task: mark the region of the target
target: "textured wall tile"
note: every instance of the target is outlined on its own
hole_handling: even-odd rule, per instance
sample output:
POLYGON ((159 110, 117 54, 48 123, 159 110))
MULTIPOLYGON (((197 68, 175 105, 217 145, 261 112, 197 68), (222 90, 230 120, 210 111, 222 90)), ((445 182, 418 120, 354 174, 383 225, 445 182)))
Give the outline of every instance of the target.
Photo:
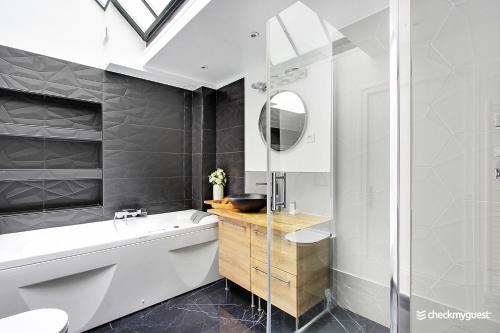
POLYGON ((43 146, 44 148, 43 140, 26 138, 17 138, 4 136, 0 136, 0 169, 41 169, 45 166, 43 161, 44 157, 43 146))
POLYGON ((0 70, 3 78, 0 82, 2 86, 16 89, 40 92, 47 94, 90 100, 99 102, 102 98, 102 70, 61 60, 11 48, 0 46, 0 70))
POLYGON ((129 207, 143 207, 147 208, 156 203, 179 200, 184 201, 184 177, 173 177, 169 178, 161 178, 145 179, 141 178, 125 179, 104 179, 104 201, 105 209, 113 211, 129 207))
POLYGON ((47 117, 47 110, 42 97, 32 96, 16 92, 9 92, 0 90, 0 122, 4 123, 23 124, 36 125, 40 126, 44 124, 47 117))
POLYGON ((21 211, 35 211, 43 209, 43 181, 18 181, 14 182, 10 181, 0 181, 0 213, 9 213, 21 211))
POLYGON ((98 105, 89 103, 86 105, 78 103, 74 103, 67 101, 46 100, 47 115, 45 125, 48 126, 89 130, 96 130, 98 131, 102 129, 102 124, 101 117, 102 119, 101 109, 98 105))
POLYGON ((156 214, 168 212, 172 212, 186 209, 185 206, 185 200, 173 200, 171 201, 163 202, 159 203, 155 203, 150 205, 147 210, 149 215, 150 214, 156 214))
POLYGON ((121 124, 118 123, 104 122, 104 150, 116 150, 139 151, 162 152, 183 153, 184 149, 183 144, 183 131, 179 130, 135 125, 121 124))
POLYGON ((143 125, 177 129, 184 129, 184 108, 183 104, 173 104, 163 100, 165 98, 157 99, 148 99, 143 94, 139 97, 113 95, 111 94, 105 94, 104 105, 107 111, 103 120, 127 124, 143 125))
POLYGON ((100 180, 50 180, 48 181, 44 181, 44 209, 50 209, 93 205, 101 204, 101 184, 100 180))
POLYGON ((43 76, 41 72, 41 65, 39 62, 39 57, 32 53, 8 47, 0 46, 0 69, 3 75, 15 75, 29 78, 41 81, 43 81, 43 76))
MULTIPOLYGON (((105 150, 102 162, 104 174, 104 207, 100 213, 90 218, 84 214, 71 215, 71 221, 58 218, 46 220, 47 213, 33 214, 39 218, 27 221, 20 218, 0 219, 0 233, 93 221, 104 212, 108 215, 118 208, 143 206, 156 213, 191 207, 191 168, 190 161, 192 133, 192 93, 185 90, 127 76, 5 47, 0 47, 0 86, 59 96, 75 98, 103 103, 102 115, 98 112, 92 113, 94 105, 89 104, 89 108, 56 103, 42 104, 27 99, 12 101, 0 94, 0 122, 7 123, 31 124, 78 129, 103 129, 104 141, 102 145, 105 150)), ((70 167, 74 168, 96 166, 97 156, 94 143, 78 143, 72 147, 64 147, 64 143, 54 145, 49 143, 46 152, 47 165, 54 168, 70 167)), ((46 195, 47 208, 58 207, 65 202, 77 205, 96 195, 98 186, 90 186, 93 180, 87 182, 57 181, 47 182, 46 195)), ((36 203, 42 202, 42 189, 26 183, 12 189, 11 184, 1 183, 10 201, 3 199, 4 205, 8 210, 29 203, 31 198, 36 203)), ((9 150, 4 143, 0 160, 6 167, 41 167, 39 158, 29 157, 30 147, 22 148, 18 145, 9 150)))
POLYGON ((100 221, 104 219, 103 214, 103 209, 99 207, 92 207, 90 208, 83 208, 51 211, 35 214, 30 214, 8 215, 0 216, 0 234, 47 228, 63 226, 100 221))
POLYGON ((183 155, 168 153, 144 152, 114 151, 104 151, 103 155, 106 163, 104 170, 104 179, 123 178, 144 178, 182 176, 184 175, 183 163, 184 163, 183 155))
POLYGON ((45 82, 34 79, 23 77, 19 77, 1 74, 0 77, 1 78, 0 83, 1 87, 19 90, 25 90, 38 93, 43 93, 45 86, 45 82))
POLYGON ((45 168, 50 169, 94 169, 101 168, 101 142, 74 142, 55 140, 45 140, 45 168))

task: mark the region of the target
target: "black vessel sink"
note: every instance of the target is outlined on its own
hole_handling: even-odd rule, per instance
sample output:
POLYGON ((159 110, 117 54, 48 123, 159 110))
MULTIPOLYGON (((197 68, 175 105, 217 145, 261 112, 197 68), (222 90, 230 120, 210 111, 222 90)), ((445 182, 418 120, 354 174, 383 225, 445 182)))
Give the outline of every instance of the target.
POLYGON ((259 211, 267 205, 267 199, 266 195, 260 194, 236 194, 234 195, 229 195, 228 197, 229 201, 233 204, 234 207, 243 212, 255 212, 259 211))

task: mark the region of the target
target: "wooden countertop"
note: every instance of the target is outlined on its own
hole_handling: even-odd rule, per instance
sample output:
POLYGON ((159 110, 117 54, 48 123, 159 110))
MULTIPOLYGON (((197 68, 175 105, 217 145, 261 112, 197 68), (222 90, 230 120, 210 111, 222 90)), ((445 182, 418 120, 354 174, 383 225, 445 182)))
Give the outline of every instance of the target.
MULTIPOLYGON (((274 212, 273 215, 272 228, 279 231, 288 232, 292 232, 329 221, 327 217, 311 215, 300 213, 293 215, 286 212, 274 212)), ((208 209, 208 212, 213 214, 246 222, 252 224, 265 227, 267 226, 267 220, 266 211, 264 211, 253 213, 245 213, 234 209, 208 209)))

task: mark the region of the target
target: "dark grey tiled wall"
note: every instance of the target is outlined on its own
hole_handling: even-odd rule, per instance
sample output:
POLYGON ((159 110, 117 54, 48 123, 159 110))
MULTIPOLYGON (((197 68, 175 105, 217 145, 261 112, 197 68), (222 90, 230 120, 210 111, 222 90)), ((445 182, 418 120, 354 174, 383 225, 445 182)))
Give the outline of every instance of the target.
POLYGON ((7 89, 0 89, 0 121, 3 123, 36 125, 41 126, 48 126, 73 129, 94 130, 100 131, 102 127, 101 120, 101 111, 98 104, 94 103, 80 102, 75 102, 65 98, 51 97, 47 97, 43 95, 29 95, 23 92, 9 90, 7 89))
POLYGON ((70 142, 57 140, 30 138, 2 136, 0 140, 0 169, 92 169, 101 168, 101 142, 70 142))
MULTIPOLYGON (((244 192, 244 87, 242 79, 216 91, 203 87, 193 92, 11 48, 0 46, 0 87, 102 103, 102 120, 75 106, 69 108, 56 102, 45 103, 29 98, 21 99, 0 95, 0 123, 45 125, 64 128, 87 129, 103 129, 102 161, 100 157, 101 148, 99 143, 83 142, 69 146, 62 141, 46 140, 45 150, 40 148, 40 140, 30 139, 0 140, 0 168, 11 169, 51 168, 56 169, 94 168, 101 164, 103 169, 103 207, 30 214, 0 216, 0 233, 12 232, 89 222, 109 218, 114 211, 126 207, 146 207, 151 214, 190 208, 203 208, 202 201, 212 196, 208 175, 217 166, 224 168, 229 175, 228 193, 244 192)), ((40 203, 33 203, 35 211, 45 202, 48 208, 57 208, 63 200, 75 206, 86 205, 99 189, 93 179, 66 180, 45 180, 45 191, 41 180, 17 182, 26 187, 21 191, 13 191, 12 182, 0 179, 0 188, 5 195, 0 196, 0 201, 7 200, 12 206, 23 205, 25 196, 39 198, 40 203)))
POLYGON ((193 92, 192 115, 192 208, 199 209, 204 209, 203 200, 212 198, 212 188, 208 181, 208 176, 216 167, 216 149, 215 140, 216 133, 215 129, 216 119, 216 91, 207 87, 202 87, 193 92))
MULTIPOLYGON (((0 122, 27 124, 26 119, 33 119, 33 124, 84 129, 103 128, 103 160, 99 161, 100 150, 86 142, 69 147, 64 143, 55 141, 42 151, 34 139, 19 140, 14 143, 0 139, 1 168, 40 168, 43 160, 53 168, 80 168, 95 167, 96 163, 102 163, 104 176, 103 187, 103 208, 89 208, 76 210, 16 215, 5 215, 0 217, 0 233, 12 232, 95 221, 110 217, 115 210, 127 207, 145 207, 152 213, 172 211, 191 207, 191 106, 192 92, 181 89, 105 71, 20 50, 0 46, 0 87, 103 103, 103 123, 75 107, 68 108, 56 103, 42 104, 29 98, 19 101, 6 96, 0 107, 0 122), (51 117, 51 123, 46 122, 51 117)), ((67 180, 44 180, 46 189, 41 191, 42 181, 29 181, 17 182, 26 187, 21 191, 13 191, 12 182, 0 179, 1 201, 6 200, 14 207, 24 202, 23 198, 30 196, 40 199, 38 205, 44 202, 48 208, 57 208, 63 200, 75 206, 85 205, 99 188, 93 179, 67 180)))
POLYGON ((104 207, 104 214, 109 217, 113 212, 125 207, 146 207, 150 213, 157 213, 184 209, 190 207, 190 200, 186 200, 185 187, 186 176, 184 164, 187 163, 185 148, 185 113, 189 113, 190 107, 184 104, 191 92, 181 89, 110 72, 104 72, 103 83, 103 105, 104 207))
POLYGON ((245 157, 244 154, 244 79, 241 79, 217 90, 216 107, 216 166, 225 170, 228 176, 228 184, 226 188, 226 194, 231 194, 244 193, 244 179, 245 175, 244 162, 245 157))

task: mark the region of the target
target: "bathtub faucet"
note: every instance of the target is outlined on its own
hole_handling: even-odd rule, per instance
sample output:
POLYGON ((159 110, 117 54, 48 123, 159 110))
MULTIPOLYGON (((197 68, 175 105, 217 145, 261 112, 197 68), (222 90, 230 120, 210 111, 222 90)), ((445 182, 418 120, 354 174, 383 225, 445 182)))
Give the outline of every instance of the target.
POLYGON ((142 208, 138 208, 140 209, 122 209, 122 211, 115 212, 114 215, 114 222, 118 219, 124 219, 126 222, 129 217, 147 217, 147 213, 146 209, 142 208))

